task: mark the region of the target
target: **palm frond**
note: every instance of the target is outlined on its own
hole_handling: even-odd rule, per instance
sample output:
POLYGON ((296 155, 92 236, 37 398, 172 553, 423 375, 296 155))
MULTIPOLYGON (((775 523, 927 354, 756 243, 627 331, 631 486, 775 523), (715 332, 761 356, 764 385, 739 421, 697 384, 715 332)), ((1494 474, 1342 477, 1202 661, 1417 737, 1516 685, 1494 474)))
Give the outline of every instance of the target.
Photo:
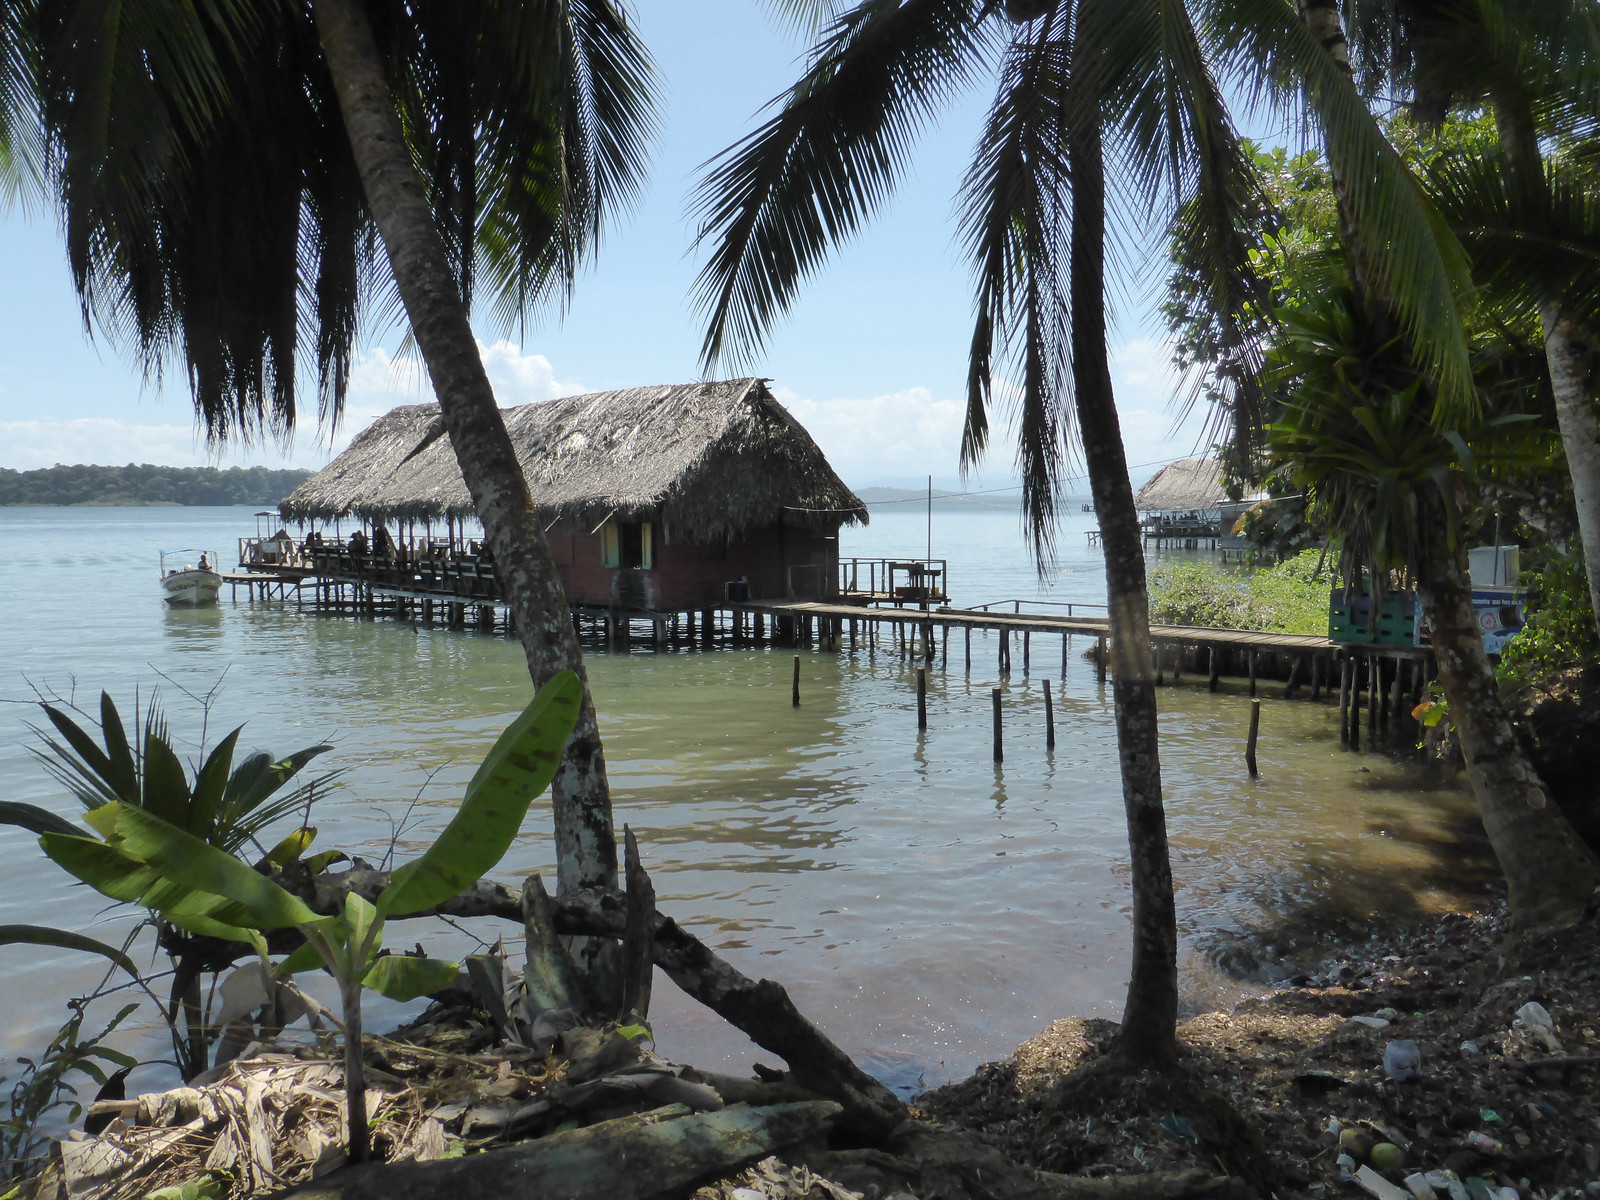
POLYGON ((754 132, 713 161, 694 201, 698 245, 710 244, 712 254, 693 285, 696 304, 709 318, 701 355, 704 366, 755 356, 774 320, 786 311, 799 285, 838 244, 849 238, 889 195, 908 158, 913 142, 934 109, 966 83, 982 60, 986 41, 981 0, 862 0, 833 25, 811 55, 804 76, 776 103, 778 111, 754 132))
MULTIPOLYGON (((1205 436, 1216 437, 1227 422, 1239 451, 1248 454, 1264 416, 1259 385, 1260 348, 1245 314, 1264 312, 1268 306, 1261 280, 1251 261, 1251 233, 1266 205, 1257 173, 1233 125, 1205 49, 1183 0, 1084 0, 1079 6, 1079 84, 1103 99, 1102 110, 1119 143, 1118 177, 1129 182, 1147 219, 1169 212, 1169 242, 1181 243, 1184 261, 1204 290, 1203 301, 1232 350, 1227 385, 1210 393, 1227 397, 1225 405, 1211 412, 1205 436)), ((1177 415, 1186 418, 1205 381, 1196 378, 1177 415)))
POLYGON ((1207 42, 1241 63, 1259 88, 1288 103, 1302 103, 1317 116, 1330 166, 1338 179, 1359 243, 1347 249, 1358 257, 1369 280, 1395 315, 1417 359, 1430 374, 1437 397, 1436 419, 1447 424, 1471 413, 1477 403, 1457 300, 1469 287, 1468 263, 1449 229, 1382 132, 1351 79, 1299 19, 1292 6, 1277 0, 1207 0, 1208 16, 1203 27, 1207 42))
POLYGON ((1439 158, 1429 167, 1428 188, 1471 256, 1475 278, 1499 301, 1526 312, 1536 312, 1547 299, 1558 299, 1568 311, 1584 313, 1600 312, 1600 197, 1582 169, 1562 156, 1545 160, 1542 188, 1520 179, 1497 152, 1477 156, 1457 155, 1439 158))
POLYGON ((960 238, 971 264, 976 288, 976 321, 969 357, 966 419, 960 456, 964 470, 976 463, 986 448, 996 365, 1020 367, 1017 461, 1023 484, 1025 526, 1035 543, 1036 559, 1046 562, 1052 547, 1054 505, 1072 436, 1072 418, 1060 392, 1065 366, 1064 299, 1058 265, 1070 190, 1063 138, 1067 130, 1070 6, 1064 5, 1033 30, 1020 35, 1003 58, 999 85, 960 195, 960 238))

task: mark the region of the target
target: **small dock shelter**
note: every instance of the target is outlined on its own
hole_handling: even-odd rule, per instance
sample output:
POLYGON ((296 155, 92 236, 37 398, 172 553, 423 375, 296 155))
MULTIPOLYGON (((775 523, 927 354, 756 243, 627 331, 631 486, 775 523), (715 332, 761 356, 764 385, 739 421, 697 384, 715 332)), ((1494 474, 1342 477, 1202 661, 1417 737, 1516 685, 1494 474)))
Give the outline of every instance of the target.
MULTIPOLYGON (((537 508, 542 516, 570 602, 577 608, 658 614, 703 609, 732 600, 780 599, 829 600, 838 595, 840 527, 868 521, 866 506, 837 476, 812 438, 774 397, 762 378, 641 387, 525 404, 502 411, 537 508)), ((462 558, 461 533, 476 517, 436 403, 396 407, 362 432, 342 454, 283 501, 279 511, 287 521, 329 524, 352 518, 375 531, 359 552, 378 549, 407 564, 408 578, 435 558, 462 558), (433 534, 437 524, 448 530, 443 546, 433 534)), ((309 552, 350 554, 350 546, 313 533, 309 552)))
POLYGON ((1221 550, 1225 556, 1246 546, 1244 539, 1233 536, 1232 529, 1254 500, 1230 500, 1222 478, 1220 462, 1214 458, 1188 458, 1168 464, 1150 478, 1134 499, 1140 515, 1144 541, 1147 546, 1194 549, 1205 548, 1221 550))

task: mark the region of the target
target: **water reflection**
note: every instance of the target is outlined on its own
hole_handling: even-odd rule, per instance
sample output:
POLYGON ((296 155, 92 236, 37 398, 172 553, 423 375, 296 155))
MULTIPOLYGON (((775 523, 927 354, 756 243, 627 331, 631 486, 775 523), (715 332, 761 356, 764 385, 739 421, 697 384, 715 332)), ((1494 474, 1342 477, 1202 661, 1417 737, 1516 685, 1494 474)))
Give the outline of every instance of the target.
POLYGON ((164 605, 162 631, 169 643, 183 650, 209 647, 217 644, 224 635, 224 613, 221 605, 210 605, 195 607, 164 605))

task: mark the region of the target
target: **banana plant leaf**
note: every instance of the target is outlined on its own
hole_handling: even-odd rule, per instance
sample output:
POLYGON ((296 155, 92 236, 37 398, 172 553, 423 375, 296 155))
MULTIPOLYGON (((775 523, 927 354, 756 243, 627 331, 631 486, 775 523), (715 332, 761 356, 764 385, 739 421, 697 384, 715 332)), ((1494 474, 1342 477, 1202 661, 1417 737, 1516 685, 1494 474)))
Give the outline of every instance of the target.
POLYGON ((84 951, 101 955, 135 978, 139 978, 138 968, 126 953, 94 938, 69 931, 33 925, 11 924, 0 926, 0 944, 32 944, 84 951))
POLYGON ((577 721, 582 691, 577 675, 565 670, 550 680, 497 740, 470 783, 461 806, 434 844, 418 859, 399 868, 377 902, 382 914, 404 915, 432 908, 480 879, 501 860, 521 826, 530 803, 548 787, 558 767, 563 748, 577 721))
MULTIPOLYGON (((203 914, 230 924, 268 929, 306 924, 318 920, 317 914, 286 890, 236 858, 144 810, 123 805, 117 823, 126 850, 146 862, 179 887, 230 900, 244 911, 238 915, 223 907, 203 914)), ((162 912, 170 911, 166 906, 152 904, 162 912)))
POLYGON ((454 982, 460 971, 459 964, 452 961, 403 955, 384 955, 377 958, 362 978, 363 985, 392 1000, 407 1001, 444 989, 454 982))

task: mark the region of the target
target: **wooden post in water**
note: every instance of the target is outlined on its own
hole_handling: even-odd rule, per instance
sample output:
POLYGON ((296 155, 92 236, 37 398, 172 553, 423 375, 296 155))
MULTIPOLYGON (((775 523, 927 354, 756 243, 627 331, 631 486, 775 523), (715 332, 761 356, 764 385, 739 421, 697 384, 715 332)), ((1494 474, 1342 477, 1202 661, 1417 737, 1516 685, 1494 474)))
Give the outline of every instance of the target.
POLYGON ((948 667, 948 655, 949 625, 947 621, 941 628, 941 665, 947 669, 948 667))
POLYGON ((1062 636, 1061 651, 1061 679, 1064 687, 1065 678, 1068 668, 1068 664, 1070 640, 1070 633, 1064 633, 1062 636))
POLYGON ((1324 660, 1321 655, 1313 655, 1311 659, 1311 694, 1310 698, 1313 702, 1318 700, 1322 683, 1324 660))
POLYGON ((1156 672, 1155 686, 1165 686, 1165 673, 1161 643, 1152 643, 1152 651, 1156 672))
POLYGON ((1379 727, 1379 701, 1383 691, 1381 677, 1381 660, 1375 652, 1368 655, 1368 746, 1376 745, 1379 727))
POLYGON ((1053 705, 1050 680, 1048 678, 1043 681, 1043 687, 1045 707, 1046 735, 1046 749, 1053 749, 1055 745, 1055 726, 1053 714, 1053 705))
POLYGON ((1289 677, 1286 684, 1283 695, 1285 699, 1292 699, 1298 687, 1298 681, 1303 659, 1301 655, 1296 655, 1292 662, 1289 677))
POLYGON ((1362 660, 1352 655, 1352 691, 1349 715, 1350 721, 1350 749, 1359 752, 1361 744, 1362 682, 1362 660))
POLYGON ((1207 656, 1209 673, 1208 690, 1213 693, 1217 691, 1219 686, 1221 658, 1218 647, 1214 643, 1208 647, 1207 656))
POLYGON ((1260 719, 1261 705, 1260 699, 1253 699, 1252 704, 1246 752, 1246 764, 1249 775, 1253 778, 1258 774, 1256 753, 1260 719))
POLYGON ((971 667, 971 626, 967 624, 964 628, 964 645, 965 671, 970 675, 971 667))
POLYGON ((1108 664, 1108 651, 1107 639, 1106 635, 1099 635, 1097 642, 1097 670, 1098 682, 1103 685, 1106 680, 1108 664))
POLYGON ((1031 631, 1023 631, 1023 644, 1024 674, 1027 675, 1030 670, 1030 659, 1031 631))
POLYGON ((1391 690, 1388 721, 1387 723, 1392 733, 1397 734, 1402 726, 1403 702, 1403 677, 1406 660, 1397 657, 1394 664, 1394 673, 1391 690))
POLYGON ((1002 675, 1008 674, 1010 669, 1010 631, 1002 628, 998 652, 999 658, 998 673, 1002 675))
POLYGON ((801 659, 800 655, 795 655, 793 661, 792 706, 800 707, 800 685, 801 659))
POLYGON ((1256 696, 1257 690, 1256 667, 1256 651, 1252 647, 1248 652, 1249 690, 1249 695, 1253 697, 1256 696))
POLYGON ((999 763, 1003 761, 1002 729, 1002 690, 995 687, 992 691, 993 726, 993 756, 994 762, 999 763))
POLYGON ((926 692, 927 688, 927 667, 918 667, 916 673, 917 717, 919 731, 924 731, 927 727, 926 692))
POLYGON ((1350 699, 1352 668, 1352 657, 1346 652, 1342 652, 1339 659, 1340 669, 1340 686, 1338 702, 1338 720, 1341 745, 1349 746, 1348 719, 1348 710, 1350 699))

